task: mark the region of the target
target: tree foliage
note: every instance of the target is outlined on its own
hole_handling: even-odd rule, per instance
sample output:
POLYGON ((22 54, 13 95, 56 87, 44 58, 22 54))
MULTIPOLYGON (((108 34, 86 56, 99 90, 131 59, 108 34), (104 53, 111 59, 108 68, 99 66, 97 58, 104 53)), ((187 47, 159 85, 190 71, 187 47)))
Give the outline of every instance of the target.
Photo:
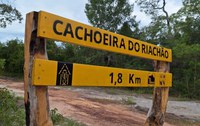
POLYGON ((52 40, 48 40, 47 43, 47 47, 48 59, 53 60, 62 61, 66 61, 70 62, 75 61, 75 57, 78 57, 74 54, 76 53, 75 50, 75 46, 71 44, 67 43, 61 43, 63 44, 57 43, 56 42, 52 40))
POLYGON ((5 43, 6 44, 1 44, 3 45, 0 51, 0 59, 4 59, 5 61, 5 63, 3 67, 4 67, 5 72, 19 74, 19 73, 23 73, 24 54, 24 45, 22 41, 17 39, 13 40, 11 40, 5 43))
POLYGON ((173 21, 175 34, 180 38, 176 38, 180 40, 185 42, 188 44, 200 44, 200 35, 199 37, 200 31, 200 10, 200 2, 195 0, 184 0, 183 2, 183 6, 177 13, 173 14, 173 21))
POLYGON ((172 32, 171 25, 171 19, 166 8, 167 3, 166 0, 150 0, 152 1, 146 0, 136 0, 137 3, 141 9, 142 12, 143 10, 146 14, 151 16, 151 23, 147 26, 145 26, 142 30, 143 33, 144 31, 149 41, 150 40, 152 43, 157 44, 161 44, 165 46, 166 46, 165 41, 166 39, 170 39, 172 37, 171 32, 172 32))
POLYGON ((107 30, 114 32, 118 32, 117 31, 122 24, 126 22, 130 22, 132 26, 134 23, 136 23, 134 19, 136 17, 132 17, 131 14, 133 10, 133 5, 130 5, 127 0, 89 0, 85 7, 85 12, 87 16, 89 21, 93 26, 107 30))
POLYGON ((150 42, 155 43, 155 42, 160 43, 166 47, 172 48, 173 56, 173 61, 171 66, 171 70, 173 74, 173 86, 171 89, 171 94, 192 98, 198 98, 199 100, 200 95, 197 89, 200 88, 200 76, 198 71, 200 70, 200 60, 199 56, 200 52, 200 35, 199 37, 200 31, 200 2, 195 0, 183 0, 183 5, 178 11, 178 12, 168 16, 169 26, 166 22, 167 16, 157 12, 162 8, 162 2, 166 0, 154 0, 150 1, 146 0, 136 0, 140 6, 142 10, 144 10, 146 14, 151 14, 152 18, 151 23, 147 26, 145 26, 142 30, 144 34, 144 39, 150 42))
POLYGON ((6 88, 0 88, 0 104, 1 102, 0 107, 0 125, 3 126, 7 125, 11 126, 15 125, 13 126, 21 126, 25 125, 25 113, 23 108, 17 104, 19 101, 19 97, 15 97, 13 92, 9 92, 6 88))
MULTIPOLYGON (((132 16, 133 9, 133 5, 132 5, 127 1, 129 0, 88 0, 88 2, 85 7, 85 12, 87 17, 89 21, 93 26, 113 32, 122 34, 130 37, 137 36, 139 31, 138 28, 139 23, 135 20, 135 16, 132 16)), ((90 53, 92 58, 88 61, 92 61, 90 63, 94 63, 93 61, 97 61, 95 63, 100 64, 108 66, 120 66, 121 64, 122 59, 124 59, 124 56, 119 54, 115 54, 103 51, 98 51, 91 49, 83 49, 86 51, 88 50, 90 53)))
POLYGON ((4 3, 3 1, 0 1, 0 27, 5 28, 9 23, 10 25, 13 21, 17 21, 17 19, 20 23, 21 22, 23 18, 22 17, 21 13, 14 7, 8 3, 4 3))
POLYGON ((199 90, 198 90, 200 87, 200 72, 199 74, 200 68, 200 44, 198 44, 186 45, 184 42, 183 44, 179 44, 173 48, 174 60, 172 66, 173 77, 174 83, 172 90, 175 95, 181 95, 185 97, 194 98, 199 98, 200 94, 199 90))

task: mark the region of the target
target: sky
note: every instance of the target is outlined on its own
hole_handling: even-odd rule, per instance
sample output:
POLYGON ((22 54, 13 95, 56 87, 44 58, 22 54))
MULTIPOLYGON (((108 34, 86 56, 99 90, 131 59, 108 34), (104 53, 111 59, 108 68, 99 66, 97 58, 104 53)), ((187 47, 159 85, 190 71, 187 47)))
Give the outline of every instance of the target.
MULTIPOLYGON (((19 38, 17 39, 24 40, 25 22, 26 14, 33 11, 38 11, 42 10, 45 11, 64 17, 86 24, 90 25, 86 16, 85 12, 85 4, 89 1, 87 0, 0 0, 4 2, 9 1, 10 1, 10 3, 20 11, 23 17, 23 19, 22 23, 18 23, 18 21, 12 23, 12 25, 9 25, 5 28, 0 28, 0 42, 5 42, 9 40, 19 38)), ((139 8, 135 3, 133 15, 136 15, 136 20, 141 22, 141 26, 149 25, 147 24, 150 23, 150 17, 144 14, 144 12, 140 12, 139 8)), ((166 0, 167 2, 166 9, 170 15, 171 14, 177 12, 178 10, 182 5, 182 0, 166 0)), ((130 0, 130 3, 134 3, 135 0, 130 0)))

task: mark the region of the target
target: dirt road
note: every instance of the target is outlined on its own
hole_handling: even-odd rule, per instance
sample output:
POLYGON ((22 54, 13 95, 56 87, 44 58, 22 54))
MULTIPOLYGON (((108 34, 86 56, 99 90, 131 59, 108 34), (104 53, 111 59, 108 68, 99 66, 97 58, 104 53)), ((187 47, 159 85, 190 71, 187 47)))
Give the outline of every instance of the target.
MULTIPOLYGON (((143 97, 139 97, 134 95, 126 96, 128 95, 114 95, 108 94, 99 90, 95 90, 91 88, 87 89, 88 88, 67 88, 49 87, 49 94, 50 106, 53 110, 53 108, 57 108, 60 113, 65 116, 74 119, 83 123, 89 126, 139 126, 143 125, 146 118, 146 114, 140 112, 137 108, 148 109, 151 104, 151 100, 143 97), (127 97, 131 98, 136 104, 130 105, 121 104, 122 99, 127 99, 127 97)), ((196 102, 193 103, 189 102, 185 102, 183 105, 183 102, 169 101, 168 106, 168 112, 174 114, 178 116, 191 117, 191 115, 193 119, 200 119, 200 103, 196 102), (193 112, 194 107, 199 109, 193 112), (182 113, 179 111, 184 111, 182 113)), ((23 82, 18 81, 11 79, 0 77, 0 88, 5 87, 11 90, 17 94, 15 95, 23 96, 23 82)), ((164 126, 171 126, 168 121, 164 126)))

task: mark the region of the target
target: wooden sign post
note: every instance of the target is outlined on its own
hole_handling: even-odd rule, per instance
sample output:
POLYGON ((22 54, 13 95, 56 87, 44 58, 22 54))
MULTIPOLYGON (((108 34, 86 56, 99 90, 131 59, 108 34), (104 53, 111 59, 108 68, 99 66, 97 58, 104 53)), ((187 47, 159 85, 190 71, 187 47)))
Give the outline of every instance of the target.
POLYGON ((42 11, 38 12, 32 12, 26 15, 26 20, 24 56, 25 57, 24 70, 24 98, 26 113, 26 126, 53 126, 49 113, 48 86, 87 86, 132 87, 154 87, 153 105, 149 111, 147 119, 145 123, 146 126, 162 126, 164 123, 164 115, 165 115, 168 98, 168 93, 169 89, 172 85, 172 75, 169 71, 169 62, 172 62, 172 53, 171 49, 164 48, 145 42, 107 31, 105 30, 89 26, 75 21, 42 11), (68 42, 82 46, 109 51, 122 54, 155 60, 155 72, 134 70, 107 67, 93 66, 95 65, 72 64, 54 61, 48 61, 47 58, 46 45, 45 38, 66 42, 68 42))
POLYGON ((32 70, 33 60, 37 58, 40 59, 47 59, 47 55, 46 48, 45 38, 37 38, 37 23, 38 13, 36 12, 31 12, 26 15, 26 19, 25 38, 24 55, 25 59, 24 68, 24 99, 26 114, 26 125, 29 126, 51 126, 53 125, 51 119, 49 115, 49 108, 48 91, 48 87, 46 86, 42 86, 38 87, 32 85, 32 70))
MULTIPOLYGON (((159 88, 161 87, 156 87, 154 88, 153 97, 153 102, 151 108, 149 110, 145 124, 145 126, 163 126, 165 120, 165 116, 167 105, 168 99, 169 87, 165 87, 159 88)), ((163 72, 168 73, 170 70, 170 64, 166 62, 158 61, 154 61, 154 67, 155 71, 159 72, 163 72)))

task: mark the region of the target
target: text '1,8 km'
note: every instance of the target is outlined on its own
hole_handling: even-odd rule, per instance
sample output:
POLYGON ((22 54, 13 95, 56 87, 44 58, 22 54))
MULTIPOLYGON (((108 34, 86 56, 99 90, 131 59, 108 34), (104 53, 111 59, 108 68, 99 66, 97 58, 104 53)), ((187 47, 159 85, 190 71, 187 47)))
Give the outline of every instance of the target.
POLYGON ((47 60, 35 59, 33 65, 32 75, 33 85, 38 86, 91 86, 95 86, 116 87, 171 87, 172 85, 172 74, 170 73, 154 72, 125 69, 109 67, 96 66, 92 65, 76 64, 77 63, 69 64, 71 63, 53 61, 47 60))
POLYGON ((168 62, 172 62, 172 53, 171 49, 169 49, 161 47, 138 40, 114 33, 108 31, 93 27, 65 18, 55 15, 42 11, 39 12, 38 25, 38 29, 37 36, 61 41, 65 42, 69 42, 75 44, 92 48, 104 50, 119 53, 150 59, 164 61, 168 62))
MULTIPOLYGON (((114 85, 123 83, 123 74, 121 73, 117 73, 114 77, 114 73, 112 73, 114 72, 110 73, 109 77, 110 75, 111 84, 115 84, 114 85), (116 79, 114 78, 116 75, 116 79)), ((128 79, 128 83, 131 84, 141 84, 141 78, 139 77, 134 77, 134 74, 130 74, 129 72, 129 75, 127 79, 128 79)))

